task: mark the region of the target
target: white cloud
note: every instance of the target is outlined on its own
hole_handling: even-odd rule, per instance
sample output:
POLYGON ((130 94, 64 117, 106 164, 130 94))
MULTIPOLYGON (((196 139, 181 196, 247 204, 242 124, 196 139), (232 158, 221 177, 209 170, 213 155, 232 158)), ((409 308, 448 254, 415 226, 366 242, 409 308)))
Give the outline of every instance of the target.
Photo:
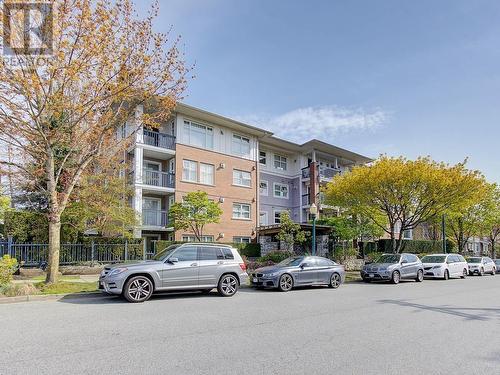
POLYGON ((332 136, 353 131, 362 131, 371 130, 381 126, 389 121, 390 114, 380 109, 375 109, 370 111, 360 108, 353 109, 335 106, 323 106, 321 107, 308 107, 295 109, 283 114, 276 116, 252 116, 244 117, 246 121, 274 132, 276 136, 300 143, 305 142, 314 138, 325 140, 331 140, 332 136))

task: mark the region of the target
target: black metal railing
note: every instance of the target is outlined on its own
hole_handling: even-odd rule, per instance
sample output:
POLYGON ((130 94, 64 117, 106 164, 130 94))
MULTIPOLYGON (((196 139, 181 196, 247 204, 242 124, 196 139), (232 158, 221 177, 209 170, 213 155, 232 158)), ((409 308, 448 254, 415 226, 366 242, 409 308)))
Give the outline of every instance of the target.
POLYGON ((168 134, 153 131, 144 129, 143 134, 143 142, 148 145, 151 145, 156 147, 168 149, 173 150, 175 149, 176 137, 168 134))
POLYGON ((167 211, 161 210, 142 209, 142 224, 145 226, 153 226, 166 227, 168 222, 167 211))

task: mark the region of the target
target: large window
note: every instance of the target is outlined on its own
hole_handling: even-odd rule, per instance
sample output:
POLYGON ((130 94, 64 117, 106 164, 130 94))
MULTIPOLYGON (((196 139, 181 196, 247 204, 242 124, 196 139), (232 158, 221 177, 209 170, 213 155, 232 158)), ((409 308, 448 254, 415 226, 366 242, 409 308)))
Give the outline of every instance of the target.
POLYGON ((235 203, 233 205, 233 218, 236 219, 250 219, 250 206, 249 204, 235 203))
POLYGON ((287 170, 287 158, 283 156, 274 154, 274 167, 277 169, 285 171, 287 170))
POLYGON ((214 165, 210 164, 200 163, 200 183, 205 184, 213 185, 214 183, 214 165))
POLYGON ((214 133, 212 128, 204 125, 199 124, 189 121, 184 121, 184 129, 186 140, 189 145, 210 149, 213 149, 214 141, 214 133))
POLYGON ((250 172, 243 171, 235 169, 233 171, 233 184, 236 185, 248 187, 252 186, 251 185, 251 176, 250 172))
POLYGON ((274 197, 288 199, 289 195, 289 186, 286 184, 274 183, 274 197))
POLYGON ((250 139, 239 135, 233 134, 232 143, 232 153, 238 155, 249 155, 250 153, 250 139))
POLYGON ((263 196, 268 196, 268 182, 261 179, 259 189, 259 194, 263 196))
POLYGON ((182 177, 184 181, 197 182, 197 162, 189 160, 183 160, 183 175, 182 177))
POLYGON ((263 165, 266 165, 267 163, 267 155, 265 151, 260 151, 259 154, 259 163, 263 165))

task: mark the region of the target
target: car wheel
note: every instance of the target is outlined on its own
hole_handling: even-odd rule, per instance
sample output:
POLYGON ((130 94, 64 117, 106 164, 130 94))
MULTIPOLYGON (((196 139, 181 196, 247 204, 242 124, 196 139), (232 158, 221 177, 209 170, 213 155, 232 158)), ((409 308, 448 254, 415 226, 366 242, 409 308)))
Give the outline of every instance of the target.
POLYGON ((237 291, 239 286, 237 278, 234 275, 230 274, 224 274, 220 279, 218 285, 218 292, 221 296, 226 297, 230 297, 234 295, 237 291))
POLYGON ((291 275, 289 274, 284 274, 280 276, 279 282, 278 289, 283 292, 287 292, 291 290, 293 287, 293 279, 291 275))
POLYGON ((484 268, 481 268, 480 272, 480 276, 484 276, 484 268))
POLYGON ((464 279, 467 277, 468 273, 467 269, 464 269, 461 278, 464 279))
POLYGON ((134 303, 143 302, 149 299, 153 293, 153 283, 148 277, 144 276, 136 276, 129 279, 126 283, 124 288, 123 295, 127 301, 134 303))
POLYGON ((493 268, 491 274, 493 276, 495 276, 496 272, 496 270, 497 269, 493 268))
POLYGON ((447 270, 444 271, 444 276, 443 278, 444 280, 448 280, 449 278, 449 271, 447 270))
POLYGON ((341 283, 341 276, 337 273, 333 273, 330 279, 329 287, 333 288, 335 289, 339 287, 341 283))
POLYGON ((392 275, 391 280, 393 284, 398 284, 400 281, 400 275, 399 271, 394 271, 392 275))
POLYGON ((423 273, 423 271, 422 270, 418 270, 416 280, 415 278, 416 282, 422 282, 424 278, 423 273))

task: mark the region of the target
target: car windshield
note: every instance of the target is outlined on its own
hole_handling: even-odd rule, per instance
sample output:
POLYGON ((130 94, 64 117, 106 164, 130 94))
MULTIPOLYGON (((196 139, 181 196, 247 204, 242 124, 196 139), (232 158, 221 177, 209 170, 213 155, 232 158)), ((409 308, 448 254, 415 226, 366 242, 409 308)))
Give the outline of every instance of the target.
POLYGON ((500 265, 500 259, 496 259, 498 260, 495 260, 495 264, 500 265))
POLYGON ((429 256, 424 256, 421 261, 423 262, 421 263, 444 263, 446 258, 446 256, 428 255, 429 256))
POLYGON ((381 256, 380 256, 375 263, 398 263, 400 259, 401 255, 397 254, 386 254, 381 256))
POLYGON ((153 257, 152 256, 152 260, 160 261, 164 261, 172 252, 180 246, 180 244, 174 244, 176 245, 171 245, 159 252, 153 257))
POLYGON ((301 263, 304 258, 305 257, 290 257, 277 264, 277 266, 284 267, 297 266, 301 263))
POLYGON ((474 257, 472 258, 468 258, 467 261, 469 263, 481 263, 481 258, 479 257, 474 257))

